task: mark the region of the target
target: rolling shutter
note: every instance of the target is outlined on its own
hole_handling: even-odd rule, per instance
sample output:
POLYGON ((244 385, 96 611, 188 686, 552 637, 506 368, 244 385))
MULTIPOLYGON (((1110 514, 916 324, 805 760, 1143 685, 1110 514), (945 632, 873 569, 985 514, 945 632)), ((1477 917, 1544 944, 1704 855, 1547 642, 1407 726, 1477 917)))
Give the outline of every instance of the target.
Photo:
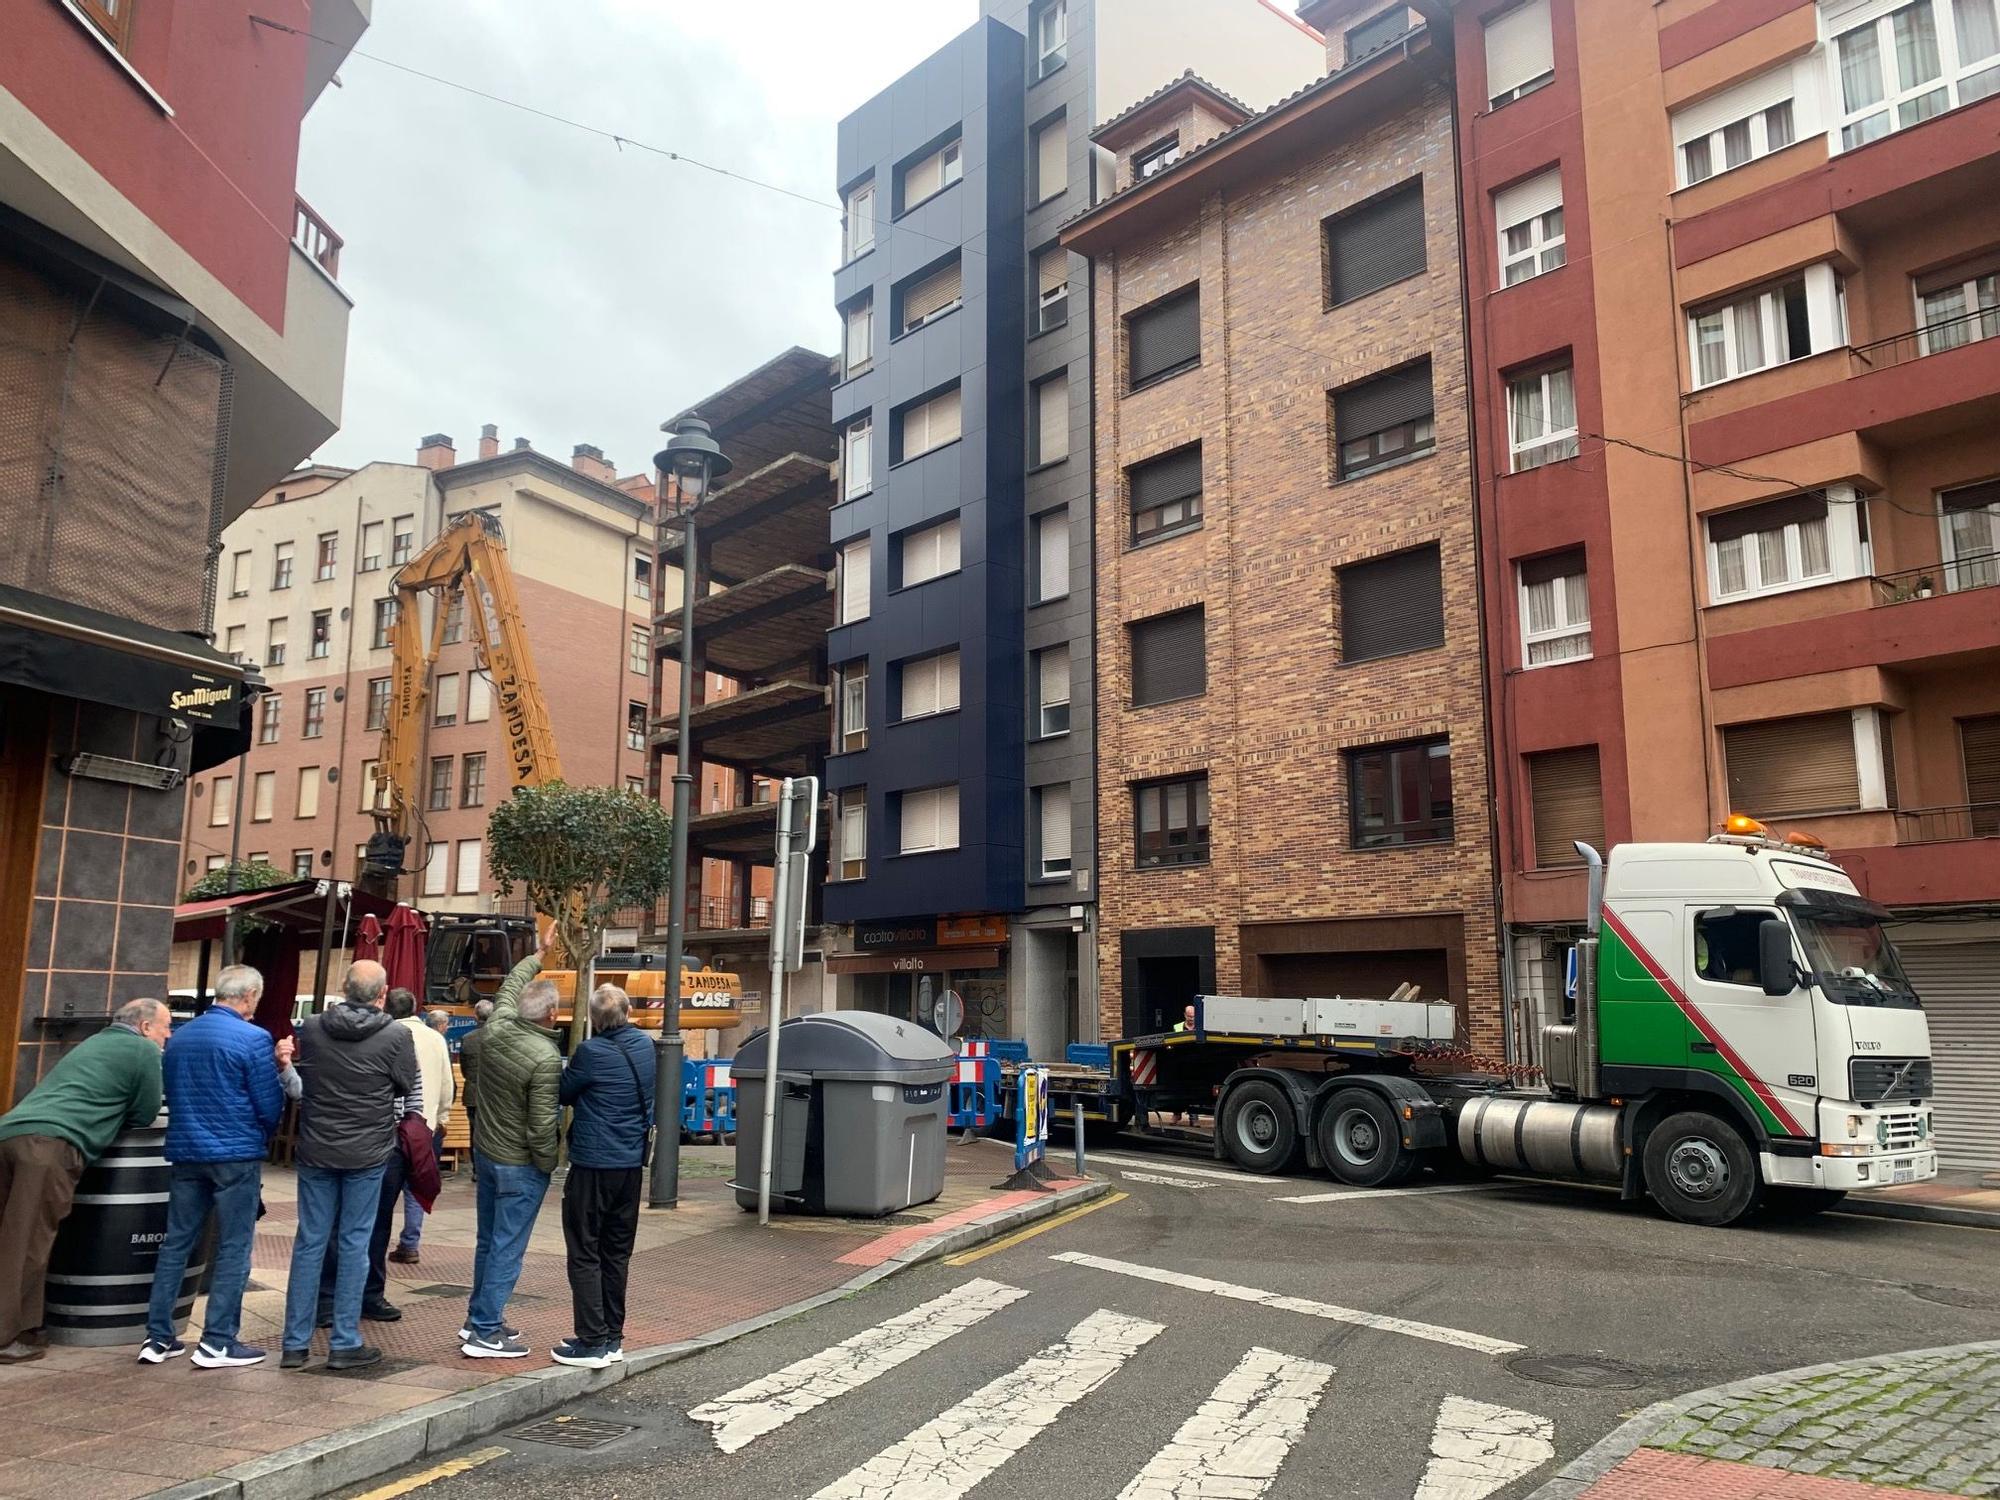
POLYGON ((1594 745, 1533 754, 1527 757, 1533 822, 1534 860, 1536 868, 1550 868, 1581 863, 1572 843, 1578 839, 1603 851, 1605 840, 1599 749, 1594 745))
POLYGON ((1354 662, 1438 647, 1444 642, 1440 553, 1435 544, 1342 568, 1339 573, 1342 661, 1354 662))
POLYGON ((1041 866, 1045 872, 1052 867, 1067 868, 1072 856, 1071 809, 1070 787, 1066 784, 1044 786, 1036 791, 1039 808, 1039 842, 1041 866))
POLYGON ((1130 625, 1132 665, 1132 705, 1136 707, 1205 693, 1205 639, 1203 607, 1197 606, 1130 625))
POLYGON ((1522 224, 1563 206, 1563 192, 1560 168, 1552 168, 1536 176, 1496 193, 1494 197, 1497 226, 1503 231, 1509 227, 1522 224))
POLYGON ((961 264, 955 260, 911 284, 904 290, 902 326, 905 332, 961 301, 961 264))
POLYGON ((1431 362, 1427 359, 1340 391, 1335 394, 1336 441, 1343 443, 1433 415, 1431 362))
POLYGON ((1972 831, 1977 836, 2000 835, 2000 714, 1960 720, 1959 727, 1968 801, 1972 806, 1971 819, 1972 831))
POLYGON ((1939 496, 1941 509, 1947 515, 1975 511, 2000 504, 2000 480, 1992 480, 1942 492, 1939 496))
POLYGON ((1129 383, 1134 386, 1200 360, 1200 310, 1199 287, 1175 295, 1133 314, 1128 320, 1129 362, 1129 383))
POLYGON ((1553 49, 1548 0, 1529 0, 1485 24, 1485 43, 1488 99, 1498 102, 1528 84, 1553 72, 1553 49))
POLYGON ((1067 508, 1036 516, 1034 523, 1037 553, 1036 603, 1065 596, 1069 593, 1070 544, 1067 508))
POLYGON ((1773 70, 1745 81, 1679 111, 1672 118, 1673 143, 1679 147, 1793 98, 1795 90, 1792 64, 1787 63, 1773 70))
POLYGON ((1860 805, 1852 717, 1848 711, 1725 727, 1723 732, 1730 810, 1759 818, 1854 810, 1860 805))
POLYGON ((1420 178, 1328 221, 1329 302, 1338 305, 1422 271, 1426 264, 1422 182, 1420 178))
POLYGON ((1132 510, 1137 513, 1200 494, 1202 489, 1201 446, 1197 443, 1136 466, 1129 471, 1132 510))
POLYGON ((1906 974, 1922 1000, 1930 1032, 1935 1084, 1934 1124, 1941 1168, 2000 1170, 2000 942, 1944 943, 1903 943, 1899 935, 1899 952, 1906 974))
POLYGON ((1768 502, 1710 515, 1706 520, 1710 541, 1718 544, 1757 533, 1778 530, 1788 525, 1827 520, 1828 502, 1823 491, 1813 491, 1768 502))
POLYGON ((1069 409, 1067 379, 1057 374, 1035 385, 1036 422, 1035 463, 1040 464, 1050 463, 1067 456, 1069 449, 1068 419, 1069 409))
POLYGON ((1035 182, 1037 202, 1044 200, 1066 191, 1068 164, 1066 121, 1063 115, 1057 115, 1036 130, 1036 173, 1035 182))
POLYGON ((1056 647, 1037 652, 1037 702, 1043 706, 1066 704, 1070 699, 1070 663, 1068 647, 1056 647))

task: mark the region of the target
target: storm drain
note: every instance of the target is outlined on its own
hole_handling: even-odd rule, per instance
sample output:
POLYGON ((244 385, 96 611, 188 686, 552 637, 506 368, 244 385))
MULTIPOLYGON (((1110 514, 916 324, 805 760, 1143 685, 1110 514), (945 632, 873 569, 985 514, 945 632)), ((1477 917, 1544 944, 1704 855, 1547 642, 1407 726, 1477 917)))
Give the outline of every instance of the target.
POLYGON ((373 1381, 420 1368, 422 1363, 415 1358, 387 1356, 372 1365, 350 1369, 336 1369, 322 1363, 305 1367, 306 1372, 346 1380, 373 1381))
POLYGON ((1532 1356, 1522 1355, 1506 1361, 1507 1368, 1515 1374, 1536 1382, 1572 1388, 1621 1389, 1634 1388, 1644 1383, 1644 1372, 1632 1366, 1602 1358, 1572 1355, 1532 1356))
POLYGON ((636 1429, 634 1425, 603 1422, 569 1416, 558 1416, 531 1424, 512 1433, 515 1438, 571 1449, 592 1449, 613 1441, 636 1429))
POLYGON ((405 1295, 469 1297, 473 1288, 467 1285, 444 1283, 433 1283, 409 1288, 405 1295))

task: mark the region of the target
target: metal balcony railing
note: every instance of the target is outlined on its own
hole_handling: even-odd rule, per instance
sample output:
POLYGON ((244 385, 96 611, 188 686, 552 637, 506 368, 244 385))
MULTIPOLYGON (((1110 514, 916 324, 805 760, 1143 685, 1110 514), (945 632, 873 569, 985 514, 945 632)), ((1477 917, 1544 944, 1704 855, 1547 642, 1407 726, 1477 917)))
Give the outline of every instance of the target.
POLYGON ((1960 347, 1973 342, 2000 336, 2000 308, 1978 310, 1952 318, 1934 321, 1907 332, 1850 348, 1857 374, 1890 367, 1960 347))
POLYGON ((2000 836, 2000 801, 1964 805, 1896 810, 1897 843, 1912 844, 2000 836))
POLYGON ((295 217, 293 243, 318 264, 329 277, 337 279, 340 254, 344 240, 302 199, 295 199, 295 217))
POLYGON ((1873 576, 1874 606, 1897 604, 1945 593, 1955 593, 2000 585, 2000 551, 1972 555, 1873 576))

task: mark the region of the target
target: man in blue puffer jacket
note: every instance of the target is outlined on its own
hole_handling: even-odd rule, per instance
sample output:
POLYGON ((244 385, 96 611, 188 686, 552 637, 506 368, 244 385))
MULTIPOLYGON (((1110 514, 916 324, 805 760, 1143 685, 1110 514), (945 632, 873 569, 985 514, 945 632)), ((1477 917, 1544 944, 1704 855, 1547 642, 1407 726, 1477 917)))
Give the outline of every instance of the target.
POLYGON ((248 1279, 261 1186, 261 1167, 284 1107, 280 1071, 289 1060, 289 1042, 274 1045, 271 1035, 252 1021, 264 986, 258 970, 237 964, 223 969, 217 979, 213 1006, 171 1035, 162 1063, 169 1122, 165 1151, 172 1169, 166 1234, 156 1263, 148 1317, 148 1339, 138 1355, 141 1362, 158 1365, 186 1351, 173 1328, 174 1305, 189 1260, 212 1211, 216 1217, 214 1272, 202 1335, 191 1361, 202 1369, 251 1366, 266 1358, 264 1351, 239 1343, 242 1298, 248 1279))

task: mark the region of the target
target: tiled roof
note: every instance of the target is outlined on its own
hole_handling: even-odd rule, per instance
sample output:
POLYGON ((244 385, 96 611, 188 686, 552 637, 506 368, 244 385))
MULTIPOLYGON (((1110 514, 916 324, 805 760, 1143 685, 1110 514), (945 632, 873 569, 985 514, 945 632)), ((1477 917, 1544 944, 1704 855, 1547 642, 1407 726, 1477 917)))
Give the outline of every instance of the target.
POLYGON ((1092 131, 1093 137, 1112 130, 1184 84, 1191 81, 1234 108, 1240 114, 1247 118, 1255 114, 1249 106, 1207 80, 1190 68, 1103 122, 1092 131))

